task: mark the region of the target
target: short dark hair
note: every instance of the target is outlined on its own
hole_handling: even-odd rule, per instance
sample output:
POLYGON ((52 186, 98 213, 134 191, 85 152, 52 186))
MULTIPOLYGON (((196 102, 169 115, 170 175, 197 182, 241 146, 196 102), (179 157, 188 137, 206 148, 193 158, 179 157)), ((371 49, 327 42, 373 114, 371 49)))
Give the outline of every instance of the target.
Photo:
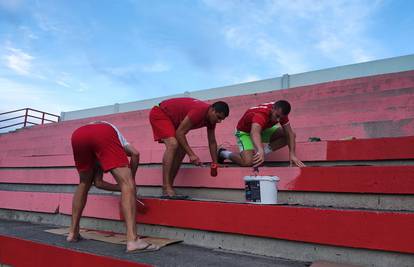
POLYGON ((279 108, 282 110, 283 115, 287 115, 289 114, 291 110, 291 106, 289 102, 285 100, 280 100, 276 102, 275 102, 273 106, 274 109, 279 108))
POLYGON ((228 117, 229 115, 229 107, 227 103, 223 101, 218 101, 214 103, 210 106, 217 112, 220 113, 224 113, 225 117, 228 117))

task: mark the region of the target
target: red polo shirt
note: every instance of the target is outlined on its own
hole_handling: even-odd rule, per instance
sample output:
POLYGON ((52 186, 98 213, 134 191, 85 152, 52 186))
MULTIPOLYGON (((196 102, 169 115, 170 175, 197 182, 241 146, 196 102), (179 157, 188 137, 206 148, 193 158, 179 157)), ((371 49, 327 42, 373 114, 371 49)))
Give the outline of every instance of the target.
POLYGON ((239 121, 237 126, 237 130, 250 133, 252 124, 257 123, 262 127, 262 131, 268 128, 270 128, 279 123, 283 126, 289 123, 288 115, 284 117, 277 121, 272 121, 270 117, 274 102, 262 104, 251 108, 247 110, 239 121))
POLYGON ((175 127, 176 130, 187 115, 192 124, 192 129, 200 128, 206 126, 207 128, 214 129, 216 125, 211 125, 207 119, 207 113, 210 106, 209 104, 199 100, 192 98, 174 98, 172 99, 164 100, 159 105, 161 109, 171 120, 175 127))

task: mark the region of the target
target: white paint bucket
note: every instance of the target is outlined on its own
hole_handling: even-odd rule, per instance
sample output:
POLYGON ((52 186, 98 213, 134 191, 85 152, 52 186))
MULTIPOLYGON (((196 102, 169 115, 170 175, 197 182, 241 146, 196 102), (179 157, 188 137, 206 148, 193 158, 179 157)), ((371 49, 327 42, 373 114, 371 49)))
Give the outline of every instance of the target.
POLYGON ((265 204, 277 204, 277 184, 280 179, 276 176, 244 176, 245 186, 245 191, 246 201, 250 203, 265 204))

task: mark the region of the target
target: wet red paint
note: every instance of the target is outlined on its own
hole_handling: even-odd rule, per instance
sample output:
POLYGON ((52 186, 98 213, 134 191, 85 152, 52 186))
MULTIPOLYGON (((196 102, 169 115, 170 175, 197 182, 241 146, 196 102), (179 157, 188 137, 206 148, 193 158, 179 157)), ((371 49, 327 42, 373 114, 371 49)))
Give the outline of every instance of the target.
POLYGON ((94 266, 107 267, 113 267, 117 266, 121 267, 149 267, 150 265, 123 260, 77 251, 51 245, 35 242, 13 237, 4 236, 0 236, 0 263, 10 265, 16 267, 49 266, 56 266, 69 267, 73 266, 86 267, 94 266))
MULTIPOLYGON (((414 213, 375 211, 326 209, 320 208, 284 206, 278 205, 262 205, 193 201, 178 201, 154 199, 144 199, 148 211, 144 214, 138 214, 137 221, 141 223, 228 233, 265 237, 348 247, 414 253, 414 213)), ((89 210, 83 216, 110 219, 114 216, 106 217, 102 209, 89 210)), ((110 206, 111 213, 119 214, 119 208, 114 204, 110 206)), ((94 206, 99 205, 99 199, 97 198, 88 204, 94 206)), ((62 209, 62 214, 70 214, 70 210, 62 209)), ((70 198, 62 198, 63 201, 70 201, 70 198)), ((118 203, 118 199, 113 199, 114 203, 118 203)))
MULTIPOLYGON (((303 168, 277 167, 260 168, 260 175, 274 175, 280 178, 278 188, 282 191, 302 191, 325 192, 358 193, 397 194, 414 194, 414 185, 413 180, 414 166, 344 166, 340 167, 309 167, 303 168)), ((180 171, 176 179, 175 186, 180 187, 233 189, 244 189, 243 176, 253 175, 250 168, 220 168, 217 178, 210 177, 210 168, 185 168, 180 171)), ((7 183, 65 184, 75 184, 79 181, 75 170, 62 170, 48 169, 43 171, 29 172, 24 172, 25 176, 14 177, 13 170, 5 171, 0 171, 0 183, 7 183)), ((162 186, 162 170, 158 168, 140 168, 137 175, 136 182, 138 186, 162 186)), ((0 204, 4 205, 8 204, 17 209, 20 203, 32 204, 28 199, 30 192, 5 192, 0 198, 0 204), (14 197, 6 197, 6 194, 12 194, 14 197)), ((116 183, 109 173, 105 176, 105 180, 116 183)), ((40 193, 39 202, 42 196, 47 196, 48 193, 40 193)), ((53 202, 49 201, 49 205, 53 202)))
MULTIPOLYGON (((414 136, 409 136, 405 137, 383 138, 360 139, 345 141, 298 142, 296 148, 298 157, 304 161, 339 161, 362 160, 386 160, 409 159, 414 159, 414 136)), ((49 155, 32 157, 20 156, 8 156, 0 157, 0 167, 74 167, 73 154, 67 154, 65 155, 49 155)), ((140 149, 141 163, 161 163, 164 151, 163 147, 152 149, 140 149)), ((285 148, 268 155, 265 160, 279 162, 288 160, 288 150, 285 148)), ((194 148, 195 153, 200 157, 203 162, 211 162, 208 147, 205 145, 194 148)), ((233 151, 239 151, 235 145, 228 148, 233 151)))

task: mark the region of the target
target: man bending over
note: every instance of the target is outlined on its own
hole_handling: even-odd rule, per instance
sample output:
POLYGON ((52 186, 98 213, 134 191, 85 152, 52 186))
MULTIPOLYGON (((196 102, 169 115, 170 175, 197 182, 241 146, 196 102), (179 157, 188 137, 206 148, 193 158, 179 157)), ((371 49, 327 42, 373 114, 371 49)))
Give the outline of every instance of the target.
POLYGON ((77 169, 80 177, 80 182, 73 197, 72 210, 72 219, 67 241, 71 242, 75 242, 80 239, 79 226, 80 219, 87 200, 87 196, 91 186, 95 181, 96 187, 114 191, 121 190, 121 201, 122 211, 125 218, 127 242, 127 252, 131 252, 139 250, 157 250, 158 247, 149 244, 137 237, 136 218, 136 195, 135 176, 139 161, 139 155, 135 148, 129 144, 116 127, 109 123, 105 122, 96 122, 80 127, 74 131, 71 139, 75 163, 77 169), (111 172, 117 183, 117 185, 105 182, 102 178, 102 170, 105 172, 111 172), (127 154, 132 158, 128 163, 127 154))
POLYGON ((217 123, 219 123, 229 115, 229 108, 226 102, 218 101, 211 105, 199 100, 192 98, 173 98, 162 102, 151 109, 149 117, 154 136, 154 140, 165 144, 166 148, 162 161, 163 183, 163 197, 173 199, 184 199, 188 196, 177 196, 173 188, 173 183, 185 155, 188 155, 191 163, 195 165, 201 165, 200 159, 195 153, 189 145, 187 140, 186 135, 190 130, 199 128, 206 127, 210 154, 212 159, 212 165, 217 164, 217 145, 215 135, 215 128, 217 123))
POLYGON ((290 103, 284 100, 280 100, 276 102, 267 103, 248 109, 239 121, 236 130, 235 134, 240 151, 240 153, 235 153, 220 147, 218 153, 219 163, 222 163, 226 158, 242 166, 248 166, 259 167, 264 161, 265 155, 288 145, 290 153, 289 154, 290 166, 294 165, 300 167, 306 166, 296 157, 296 147, 295 134, 292 129, 288 118, 291 108, 290 103))

